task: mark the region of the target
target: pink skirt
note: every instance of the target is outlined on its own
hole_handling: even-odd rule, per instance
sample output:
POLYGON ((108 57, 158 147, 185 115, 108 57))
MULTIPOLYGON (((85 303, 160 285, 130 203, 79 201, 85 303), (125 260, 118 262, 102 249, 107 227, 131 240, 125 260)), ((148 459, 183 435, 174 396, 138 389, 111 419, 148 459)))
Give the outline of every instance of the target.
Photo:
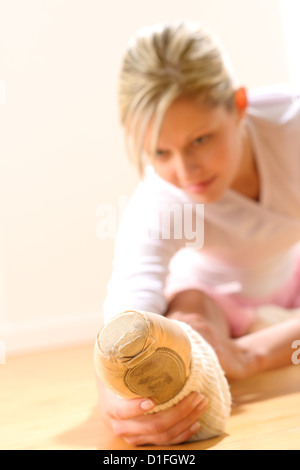
POLYGON ((252 299, 244 296, 238 293, 230 294, 217 294, 205 286, 195 279, 188 279, 172 274, 167 281, 165 292, 167 299, 171 299, 175 295, 185 290, 195 289, 201 291, 206 295, 213 299, 223 312, 227 319, 231 332, 231 337, 239 337, 249 332, 257 318, 256 309, 263 306, 274 306, 286 309, 293 309, 300 308, 300 250, 296 254, 296 268, 290 281, 279 290, 265 297, 252 299))

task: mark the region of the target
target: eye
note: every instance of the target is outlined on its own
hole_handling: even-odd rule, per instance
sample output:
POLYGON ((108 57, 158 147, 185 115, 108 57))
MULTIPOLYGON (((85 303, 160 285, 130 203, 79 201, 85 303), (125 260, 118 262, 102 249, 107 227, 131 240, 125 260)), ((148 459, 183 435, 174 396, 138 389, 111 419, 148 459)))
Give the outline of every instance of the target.
POLYGON ((203 135, 205 136, 201 136, 195 139, 192 143, 193 146, 197 146, 202 145, 208 141, 209 137, 208 135, 203 135))
POLYGON ((167 156, 168 154, 168 152, 167 151, 158 149, 155 154, 155 158, 159 159, 163 159, 162 158, 167 156))

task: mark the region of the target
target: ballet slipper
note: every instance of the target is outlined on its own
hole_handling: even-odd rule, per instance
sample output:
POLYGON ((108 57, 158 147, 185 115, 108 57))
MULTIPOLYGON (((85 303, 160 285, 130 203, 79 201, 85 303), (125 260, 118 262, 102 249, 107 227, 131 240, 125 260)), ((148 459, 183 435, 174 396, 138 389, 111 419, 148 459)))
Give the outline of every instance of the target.
POLYGON ((214 350, 195 330, 185 323, 168 319, 160 315, 141 311, 128 310, 116 316, 103 326, 97 336, 94 353, 94 360, 96 373, 105 386, 121 397, 127 399, 139 397, 151 398, 157 404, 151 413, 161 411, 173 406, 194 390, 208 398, 208 406, 199 418, 201 428, 189 441, 202 440, 217 436, 224 432, 231 410, 231 398, 229 386, 214 350))
POLYGON ((117 316, 102 328, 98 334, 95 353, 96 372, 108 388, 123 398, 134 398, 143 396, 151 398, 157 404, 163 403, 175 396, 182 388, 189 374, 191 351, 191 346, 188 337, 183 333, 178 325, 157 314, 128 311, 117 316))

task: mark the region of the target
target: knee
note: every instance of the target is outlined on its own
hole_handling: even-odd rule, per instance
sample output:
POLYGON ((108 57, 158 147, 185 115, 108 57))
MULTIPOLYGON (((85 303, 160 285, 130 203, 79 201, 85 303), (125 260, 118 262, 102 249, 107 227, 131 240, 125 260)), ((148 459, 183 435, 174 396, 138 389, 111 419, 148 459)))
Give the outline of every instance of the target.
POLYGON ((224 313, 216 303, 208 296, 200 290, 185 290, 176 295, 169 304, 165 316, 191 324, 197 331, 202 333, 205 337, 212 337, 215 330, 217 329, 219 333, 225 334, 226 336, 230 334, 230 326, 224 313))
POLYGON ((168 306, 167 310, 166 315, 170 314, 176 311, 179 311, 183 313, 197 313, 203 314, 205 311, 205 296, 202 291, 193 289, 188 289, 190 290, 185 290, 178 293, 173 297, 168 306))

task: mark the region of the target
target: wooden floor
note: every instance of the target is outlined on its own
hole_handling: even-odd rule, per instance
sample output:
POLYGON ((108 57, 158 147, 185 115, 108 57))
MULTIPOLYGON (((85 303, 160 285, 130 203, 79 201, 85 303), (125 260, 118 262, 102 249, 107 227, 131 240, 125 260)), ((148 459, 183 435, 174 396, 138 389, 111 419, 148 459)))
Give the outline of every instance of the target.
MULTIPOLYGON (((83 346, 9 358, 6 365, 0 365, 0 449, 70 450, 74 449, 93 450, 120 450, 133 448, 114 436, 111 431, 98 404, 95 376, 93 368, 93 344, 83 346)), ((259 376, 232 386, 234 405, 225 435, 206 441, 170 447, 144 447, 144 449, 181 449, 198 450, 202 449, 267 450, 275 449, 300 450, 300 366, 292 365, 288 368, 259 376)))

